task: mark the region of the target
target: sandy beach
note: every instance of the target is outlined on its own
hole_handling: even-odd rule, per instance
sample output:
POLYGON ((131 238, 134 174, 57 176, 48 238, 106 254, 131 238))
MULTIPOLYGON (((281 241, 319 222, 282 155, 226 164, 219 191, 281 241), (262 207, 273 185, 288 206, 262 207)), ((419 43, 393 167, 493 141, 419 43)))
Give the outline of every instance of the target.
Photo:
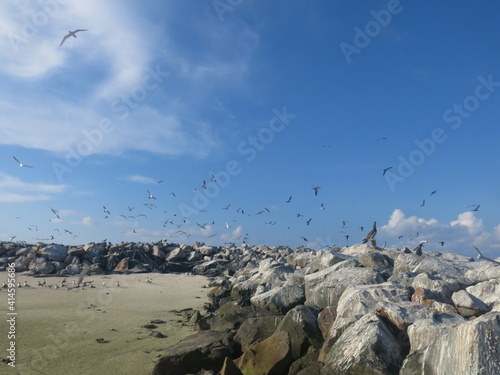
MULTIPOLYGON (((66 277, 66 287, 56 289, 52 286, 63 279, 59 277, 45 277, 47 287, 37 286, 37 282, 44 279, 17 273, 16 282, 27 282, 29 287, 16 288, 16 323, 15 327, 16 367, 12 368, 5 363, 0 364, 2 374, 17 374, 21 375, 38 374, 64 375, 115 374, 147 375, 164 348, 174 345, 183 338, 193 334, 192 328, 182 324, 183 320, 176 311, 189 308, 201 310, 204 303, 208 300, 204 286, 209 282, 202 276, 164 274, 106 275, 90 275, 85 280, 93 280, 94 288, 73 288, 72 282, 78 277, 66 277), (151 336, 153 330, 167 336, 163 338, 151 336), (142 327, 155 320, 164 322, 153 323, 157 328, 142 327), (146 277, 152 278, 152 283, 146 283, 146 277)), ((2 348, 1 359, 7 358, 9 324, 7 320, 7 289, 0 289, 0 310, 2 314, 0 329, 2 348)), ((8 276, 2 272, 0 282, 8 276)))

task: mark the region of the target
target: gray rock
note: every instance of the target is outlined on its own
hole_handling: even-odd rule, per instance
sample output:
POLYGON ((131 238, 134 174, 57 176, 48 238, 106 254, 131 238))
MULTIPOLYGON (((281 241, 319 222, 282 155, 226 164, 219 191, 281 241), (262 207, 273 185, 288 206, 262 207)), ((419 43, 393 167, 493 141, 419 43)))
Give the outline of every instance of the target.
POLYGON ((392 268, 394 263, 393 259, 379 251, 375 251, 371 249, 365 249, 358 255, 358 259, 361 264, 365 267, 379 269, 383 270, 392 268))
POLYGON ((333 266, 324 270, 305 276, 306 305, 316 305, 324 308, 329 306, 335 309, 341 296, 349 286, 354 285, 378 284, 384 281, 382 275, 377 271, 373 269, 356 267, 357 268, 345 268, 337 269, 333 266))
POLYGON ((54 265, 42 257, 38 257, 30 261, 29 268, 29 270, 35 273, 40 274, 48 274, 52 273, 55 269, 54 265))
POLYGON ((410 352, 418 351, 423 349, 435 342, 441 337, 447 334, 453 328, 467 321, 461 316, 457 314, 447 313, 442 313, 431 319, 426 319, 418 320, 408 327, 407 331, 410 347, 410 352))
POLYGON ((302 305, 301 305, 294 308, 287 313, 277 328, 275 334, 279 332, 287 332, 290 338, 290 354, 292 359, 295 360, 305 355, 309 347, 320 348, 324 340, 317 322, 317 317, 319 313, 319 309, 302 305))
POLYGON ((400 330, 405 330, 412 324, 421 319, 431 319, 438 315, 435 310, 422 304, 408 301, 398 302, 397 303, 384 301, 380 301, 375 305, 375 310, 377 314, 388 319, 392 323, 400 330))
POLYGON ((321 371, 322 374, 363 374, 378 375, 397 374, 400 367, 403 361, 403 357, 400 346, 392 334, 390 330, 376 314, 371 313, 364 316, 346 330, 323 358, 324 365, 321 371))
POLYGON ((284 286, 276 288, 264 293, 251 297, 250 302, 255 308, 267 310, 285 314, 294 307, 304 303, 305 299, 304 287, 297 285, 284 285, 284 286))
POLYGON ((66 258, 68 249, 64 246, 60 245, 52 245, 44 247, 42 249, 38 250, 38 254, 48 260, 55 261, 62 261, 66 258))
POLYGON ((437 276, 430 276, 425 273, 421 273, 414 278, 412 286, 416 289, 419 288, 427 289, 436 293, 439 297, 441 302, 444 302, 450 304, 452 303, 451 297, 453 293, 462 289, 462 284, 458 280, 450 278, 444 278, 437 276))
POLYGON ((500 374, 500 352, 499 348, 500 326, 500 313, 488 313, 476 319, 463 323, 451 329, 449 333, 439 338, 424 349, 411 353, 404 362, 399 375, 434 375, 449 374, 472 375, 485 375, 500 374))
POLYGON ((500 279, 491 279, 466 288, 466 291, 486 304, 491 308, 495 305, 500 305, 500 279))
POLYGON ((20 256, 14 261, 16 273, 17 272, 23 272, 28 270, 30 262, 33 260, 31 259, 26 256, 20 256))
POLYGON ((475 268, 469 270, 465 273, 465 277, 473 280, 477 282, 487 281, 491 279, 500 279, 500 266, 495 265, 490 262, 484 261, 475 263, 475 268))
POLYGON ((386 282, 386 283, 371 285, 357 285, 348 287, 342 295, 339 301, 337 309, 337 318, 347 318, 361 316, 374 311, 376 304, 380 301, 399 302, 408 301, 410 300, 411 290, 409 287, 399 284, 386 282))
POLYGON ((272 315, 268 316, 256 317, 247 319, 241 324, 234 338, 235 341, 240 344, 243 352, 247 350, 251 346, 256 343, 260 342, 272 335, 284 317, 283 315, 272 315))
POLYGON ((467 318, 469 317, 482 315, 492 309, 482 301, 472 295, 465 290, 461 290, 452 294, 452 299, 455 306, 458 310, 461 315, 467 318))
POLYGON ((153 368, 152 375, 179 375, 192 374, 196 373, 202 369, 209 370, 213 370, 217 372, 221 369, 225 358, 232 355, 234 348, 234 343, 232 340, 232 335, 225 332, 218 332, 204 331, 188 337, 177 344, 167 349, 162 356, 156 363, 153 368))

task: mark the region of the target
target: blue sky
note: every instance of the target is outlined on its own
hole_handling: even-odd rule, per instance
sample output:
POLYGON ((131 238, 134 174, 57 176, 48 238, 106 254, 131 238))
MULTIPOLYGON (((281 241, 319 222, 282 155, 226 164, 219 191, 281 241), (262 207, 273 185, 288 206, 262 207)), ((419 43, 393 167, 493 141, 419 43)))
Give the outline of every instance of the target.
POLYGON ((0 2, 0 210, 0 240, 46 241, 75 244, 106 239, 113 242, 166 240, 183 243, 198 241, 219 245, 226 242, 319 247, 359 243, 377 220, 379 245, 411 247, 427 239, 426 250, 446 250, 473 256, 472 243, 492 256, 500 256, 500 178, 496 169, 499 163, 500 42, 498 1, 429 3, 413 1, 296 1, 282 2, 224 1, 98 1, 72 2, 64 0, 28 1, 0 2), (62 37, 74 29, 89 29, 67 39, 59 48, 62 37), (13 156, 33 168, 19 167, 13 156), (315 197, 313 186, 321 187, 315 197))

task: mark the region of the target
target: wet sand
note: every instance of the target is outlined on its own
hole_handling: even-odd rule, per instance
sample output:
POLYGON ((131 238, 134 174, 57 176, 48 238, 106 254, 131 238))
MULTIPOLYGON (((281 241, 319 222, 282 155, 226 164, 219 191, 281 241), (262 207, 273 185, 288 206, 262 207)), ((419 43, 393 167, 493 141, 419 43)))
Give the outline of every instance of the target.
MULTIPOLYGON (((153 365, 164 349, 175 344, 183 338, 193 334, 192 328, 184 325, 181 317, 175 311, 190 308, 202 311, 203 304, 207 301, 207 289, 202 287, 208 283, 207 278, 201 276, 161 274, 109 275, 93 275, 86 277, 86 281, 93 280, 96 288, 72 289, 43 287, 35 285, 44 279, 17 274, 16 281, 27 281, 30 287, 16 288, 16 367, 12 368, 5 363, 0 363, 1 374, 36 374, 67 375, 114 374, 149 375, 153 365), (158 328, 145 328, 153 319, 166 322, 155 324, 158 328), (168 337, 158 338, 150 335, 151 331, 157 331, 168 337), (154 279, 151 284, 145 282, 146 277, 154 279), (115 285, 117 280, 121 286, 115 285)), ((0 333, 2 348, 1 359, 7 358, 8 353, 7 290, 1 288, 0 297, 0 333)), ((58 284, 60 277, 45 278, 47 285, 58 284)), ((66 277, 67 285, 71 288, 73 280, 77 281, 77 277, 66 277)), ((0 282, 7 278, 6 273, 0 273, 0 282)))

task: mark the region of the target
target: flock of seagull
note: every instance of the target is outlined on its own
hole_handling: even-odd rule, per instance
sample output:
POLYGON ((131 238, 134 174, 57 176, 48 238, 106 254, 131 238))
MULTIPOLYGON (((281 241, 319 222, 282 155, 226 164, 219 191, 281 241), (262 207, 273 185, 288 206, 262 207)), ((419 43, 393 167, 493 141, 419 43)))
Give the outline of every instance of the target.
MULTIPOLYGON (((162 221, 163 227, 166 228, 171 226, 175 229, 166 232, 169 237, 182 236, 188 239, 191 235, 188 230, 183 230, 183 225, 190 222, 190 218, 185 217, 179 218, 174 212, 173 216, 180 220, 175 222, 173 218, 162 221)), ((207 232, 205 234, 207 238, 214 238, 218 233, 211 232, 216 221, 210 221, 208 222, 195 222, 196 226, 207 232)), ((143 213, 132 214, 136 207, 128 205, 128 214, 121 214, 117 215, 125 220, 143 218, 149 220, 149 217, 143 213)), ((372 248, 377 248, 376 243, 375 236, 377 232, 376 223, 375 221, 371 230, 362 241, 363 244, 369 242, 372 248)), ((157 202, 158 200, 150 189, 147 189, 147 196, 148 202, 143 203, 144 207, 150 210, 154 210, 158 208, 156 204, 151 202, 157 202)), ((254 214, 247 213, 241 206, 235 212, 242 215, 255 216, 272 213, 268 208, 264 208, 258 211, 254 214)), ((223 243, 229 245, 234 245, 238 240, 245 244, 248 239, 249 233, 232 236, 231 241, 223 243)), ((64 221, 61 217, 60 212, 56 209, 51 207, 50 209, 55 218, 49 219, 49 221, 59 223, 64 221)), ((73 236, 73 240, 79 236, 66 229, 52 229, 59 235, 67 234, 73 236)), ((419 254, 425 241, 421 241, 412 251, 405 247, 404 252, 413 252, 419 254)), ((104 219, 109 219, 112 215, 110 210, 104 204, 102 210, 104 214, 104 219)), ((25 164, 19 160, 15 155, 13 158, 21 168, 33 168, 33 166, 25 164)), ((129 230, 121 233, 136 234, 140 232, 134 227, 128 227, 129 230)), ((319 196, 320 186, 311 186, 315 197, 319 196)), ((351 235, 342 230, 340 230, 348 245, 351 235)), ((224 221, 223 228, 227 230, 234 227, 228 221, 224 221)), ((47 238, 36 238, 37 240, 46 241, 50 241, 55 240, 54 234, 47 238)), ((265 226, 274 226, 277 222, 274 220, 264 221, 265 226)), ((29 225, 28 230, 38 232, 38 225, 29 225)), ((284 204, 292 204, 293 195, 289 195, 288 199, 284 200, 284 204)), ((348 228, 347 221, 343 219, 340 229, 344 229, 348 228)), ((208 189, 207 181, 203 180, 201 184, 201 189, 208 189)), ((313 218, 311 217, 304 221, 306 226, 310 226, 313 218)), ((478 211, 481 205, 471 205, 473 211, 478 211)), ((231 203, 225 206, 221 210, 230 211, 231 203)), ((325 206, 322 202, 319 206, 319 210, 326 210, 325 206)), ((299 236, 302 241, 309 242, 308 238, 304 236, 299 236)), ((63 38, 63 42, 69 37, 74 36, 71 32, 63 38)), ((305 216, 300 212, 296 214, 297 219, 305 216)), ((209 182, 216 182, 216 178, 213 174, 209 182)), ((417 232, 415 236, 408 239, 412 241, 420 235, 417 232)), ((433 190, 429 195, 430 196, 437 194, 437 190, 433 190)), ((391 167, 383 169, 383 175, 388 171, 391 167)), ((445 241, 439 241, 440 246, 444 246, 445 241)), ((165 181, 159 179, 156 183, 160 184, 165 181)), ((176 197, 175 192, 170 192, 171 196, 176 197)), ((426 202, 425 198, 420 206, 424 206, 426 202)), ((360 231, 363 232, 364 226, 359 226, 360 231)), ((11 236, 10 238, 11 242, 17 236, 11 236)), ((401 240, 404 236, 400 235, 397 239, 401 240)), ((329 244, 327 245, 342 246, 339 244, 329 244)), ((208 212, 205 210, 200 210, 199 213, 208 212)), ((81 29, 74 31, 86 31, 81 29)), ((239 222, 233 218, 233 222, 239 222)), ((382 248, 385 248, 386 244, 385 242, 382 248)), ((289 225, 286 229, 291 229, 289 225)), ((226 235, 226 239, 230 236, 226 235)))
MULTIPOLYGON (((174 223, 173 220, 167 220, 163 222, 163 226, 172 225, 176 226, 178 230, 174 232, 169 232, 169 236, 180 235, 191 236, 186 231, 180 230, 181 226, 190 219, 184 217, 182 223, 174 223)), ((372 247, 376 247, 375 234, 376 236, 376 223, 374 223, 372 231, 370 231, 362 242, 370 242, 372 247)), ((61 41, 59 47, 60 47, 71 37, 76 38, 78 33, 88 31, 88 29, 75 29, 64 36, 61 41)), ((130 215, 120 214, 119 216, 126 220, 141 217, 149 219, 146 214, 130 215)), ((77 235, 66 229, 61 230, 53 229, 59 234, 67 233, 77 239, 77 235)), ((13 155, 13 157, 20 167, 27 168, 33 168, 33 166, 25 164, 13 155)), ((155 204, 148 202, 142 204, 147 208, 151 210, 158 208, 155 204)), ((106 206, 103 206, 104 218, 107 219, 112 215, 106 206)), ((196 223, 198 227, 204 230, 209 229, 209 223, 196 223)), ((248 234, 234 238, 235 242, 240 240, 244 243, 248 238, 248 234)), ((60 221, 61 219, 58 209, 50 208, 55 217, 60 221)), ((148 188, 147 192, 149 200, 158 200, 148 188)), ((321 186, 313 186, 314 196, 318 196, 321 186)), ((421 252, 421 246, 427 241, 422 241, 413 252, 421 252)), ((383 169, 382 176, 385 176, 388 171, 394 167, 390 166, 383 169)), ((259 211, 254 215, 260 215, 266 212, 270 213, 269 208, 259 211)), ((472 205, 468 207, 475 207, 470 211, 478 211, 481 205, 472 205)), ((265 225, 270 226, 275 225, 276 221, 265 221, 265 225)), ((27 229, 38 231, 37 225, 30 225, 27 229)), ((52 234, 49 238, 37 238, 40 240, 55 240, 52 234)), ((229 230, 232 226, 224 221, 224 228, 229 230)), ((342 231, 347 242, 349 242, 350 235, 342 231)), ((207 190, 207 183, 204 179, 201 188, 207 190)), ((291 194, 285 203, 289 204, 293 201, 291 194)), ((245 214, 244 209, 240 208, 235 212, 245 214)), ((212 174, 210 182, 216 182, 216 177, 212 174)), ((310 218, 304 222, 309 226, 313 218, 310 218)), ((299 237, 305 242, 310 242, 305 236, 299 237)), ((321 203, 320 208, 322 211, 326 209, 325 205, 321 203)), ((136 207, 127 206, 129 213, 136 207)), ((346 221, 344 220, 341 228, 347 228, 346 221)), ((206 236, 209 238, 215 237, 216 232, 206 236)), ((421 203, 420 207, 426 206, 425 198, 421 203)), ((137 233, 136 228, 129 228, 132 233, 137 233)), ((432 196, 437 193, 436 189, 429 194, 432 196)), ((228 204, 223 210, 229 210, 230 204, 228 204)), ((298 218, 303 217, 301 213, 296 213, 298 218)), ((331 145, 323 145, 324 148, 331 148, 331 145)), ((17 236, 11 236, 10 238, 11 242, 17 236)), ((437 242, 443 247, 444 241, 437 242)), ((377 140, 384 140, 387 138, 383 137, 377 140)), ((175 197, 175 192, 169 193, 175 197)), ((228 244, 234 244, 234 242, 225 242, 228 244)), ((164 180, 158 180, 161 184, 164 180)), ((216 224, 212 220, 211 225, 216 224)), ((359 228, 363 231, 363 226, 359 228)), ((401 239, 402 235, 397 238, 401 239)), ((48 221, 53 221, 53 218, 48 221)))

